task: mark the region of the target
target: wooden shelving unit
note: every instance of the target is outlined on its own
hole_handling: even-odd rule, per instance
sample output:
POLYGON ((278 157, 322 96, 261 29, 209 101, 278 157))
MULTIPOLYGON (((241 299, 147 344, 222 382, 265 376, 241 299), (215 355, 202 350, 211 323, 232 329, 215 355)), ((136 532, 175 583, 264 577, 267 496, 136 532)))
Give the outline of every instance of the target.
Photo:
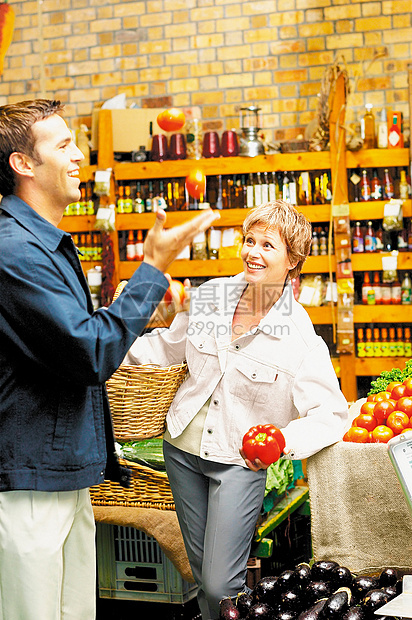
MULTIPOLYGON (((97 168, 113 168, 112 194, 106 202, 115 202, 115 183, 136 180, 185 177, 192 169, 201 168, 206 175, 235 175, 261 172, 290 171, 331 170, 332 180, 339 174, 343 175, 346 183, 346 170, 357 168, 407 167, 409 163, 409 149, 347 151, 343 160, 336 164, 336 146, 325 152, 264 155, 252 158, 240 157, 212 159, 133 163, 115 161, 111 147, 111 115, 102 109, 99 124, 99 139, 98 166, 89 166, 81 169, 81 179, 83 183, 93 180, 97 168)), ((341 381, 342 390, 349 401, 356 400, 356 376, 376 376, 383 370, 396 366, 403 367, 406 358, 356 358, 354 354, 345 354, 333 359, 334 367, 341 381)), ((171 276, 178 278, 225 276, 242 271, 241 259, 199 261, 179 260, 174 262, 169 269, 171 276)), ((115 267, 114 286, 121 280, 130 278, 140 263, 119 260, 117 232, 133 229, 150 229, 154 223, 155 215, 151 213, 139 214, 116 214, 116 232, 111 234, 115 252, 115 267)), ((354 323, 379 323, 396 324, 411 322, 411 315, 409 306, 354 306, 354 323)), ((350 220, 382 219, 385 201, 358 203, 349 203, 350 220)), ((352 255, 352 267, 355 272, 378 271, 382 269, 382 257, 384 253, 352 255)), ((310 256, 304 266, 303 273, 327 274, 336 270, 335 256, 310 256)), ((61 227, 69 232, 92 231, 94 227, 94 217, 87 216, 63 217, 61 227)), ((332 222, 330 204, 297 207, 314 223, 328 223, 332 222)), ((306 309, 315 325, 328 325, 336 320, 336 308, 324 306, 306 309)), ((248 209, 227 209, 220 212, 221 217, 218 226, 223 227, 240 226, 248 213, 248 209)), ((197 215, 197 211, 178 211, 167 213, 167 226, 173 226, 197 215)), ((404 252, 398 254, 398 270, 412 270, 412 253, 404 252)), ((412 200, 406 200, 403 206, 404 217, 412 217, 412 200)), ((84 269, 94 264, 86 263, 84 269)), ((344 193, 340 198, 344 201, 344 193)))

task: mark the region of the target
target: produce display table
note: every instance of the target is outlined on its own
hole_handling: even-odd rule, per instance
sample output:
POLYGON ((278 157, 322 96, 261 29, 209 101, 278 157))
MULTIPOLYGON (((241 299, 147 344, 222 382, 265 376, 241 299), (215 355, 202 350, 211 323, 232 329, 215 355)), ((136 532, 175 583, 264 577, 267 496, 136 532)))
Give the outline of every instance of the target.
POLYGON ((341 441, 325 449, 307 460, 307 470, 310 498, 313 555, 315 560, 332 559, 357 574, 371 574, 380 572, 384 567, 392 567, 408 573, 412 573, 412 515, 389 457, 386 444, 361 444, 341 441))

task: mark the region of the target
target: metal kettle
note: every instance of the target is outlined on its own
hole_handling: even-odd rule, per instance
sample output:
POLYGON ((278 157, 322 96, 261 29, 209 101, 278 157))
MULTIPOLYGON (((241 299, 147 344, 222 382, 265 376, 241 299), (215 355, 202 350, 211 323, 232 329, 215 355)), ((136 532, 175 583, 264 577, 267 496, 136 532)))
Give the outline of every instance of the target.
POLYGON ((239 156, 252 157, 263 154, 265 153, 263 142, 258 137, 258 133, 260 129, 259 124, 259 117, 258 113, 262 108, 253 105, 240 108, 240 125, 242 134, 239 141, 239 156))

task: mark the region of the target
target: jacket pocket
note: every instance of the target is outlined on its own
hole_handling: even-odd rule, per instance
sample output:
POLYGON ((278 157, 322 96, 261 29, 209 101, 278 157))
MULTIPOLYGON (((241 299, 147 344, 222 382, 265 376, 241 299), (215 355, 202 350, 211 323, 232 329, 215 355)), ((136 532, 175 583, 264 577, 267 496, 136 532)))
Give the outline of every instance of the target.
POLYGON ((268 401, 272 392, 271 389, 278 377, 279 369, 258 362, 248 358, 243 358, 239 356, 234 372, 229 381, 229 390, 233 396, 247 402, 263 404, 268 401))
POLYGON ((195 333, 195 334, 188 335, 186 349, 186 359, 189 371, 191 375, 200 375, 202 372, 206 364, 212 357, 217 358, 217 350, 214 336, 210 336, 208 333, 200 332, 199 334, 195 333))

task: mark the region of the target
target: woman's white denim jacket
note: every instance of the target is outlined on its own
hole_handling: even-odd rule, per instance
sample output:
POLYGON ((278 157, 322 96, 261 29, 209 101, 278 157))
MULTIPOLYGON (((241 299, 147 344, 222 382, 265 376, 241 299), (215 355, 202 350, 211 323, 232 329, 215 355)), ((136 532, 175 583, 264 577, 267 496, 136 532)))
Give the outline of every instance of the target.
POLYGON ((128 364, 143 364, 150 363, 166 366, 187 361, 189 375, 177 392, 167 415, 167 426, 172 438, 179 436, 207 400, 211 398, 202 436, 200 457, 226 464, 246 465, 239 453, 243 436, 253 425, 270 423, 280 428, 285 436, 289 459, 304 459, 342 438, 348 414, 347 403, 341 391, 325 342, 316 333, 307 312, 294 298, 291 285, 286 286, 280 298, 254 329, 232 341, 231 334, 233 315, 246 284, 243 273, 229 278, 224 277, 210 280, 192 292, 189 312, 178 312, 170 328, 155 330, 137 339, 132 346, 123 363, 128 364))

